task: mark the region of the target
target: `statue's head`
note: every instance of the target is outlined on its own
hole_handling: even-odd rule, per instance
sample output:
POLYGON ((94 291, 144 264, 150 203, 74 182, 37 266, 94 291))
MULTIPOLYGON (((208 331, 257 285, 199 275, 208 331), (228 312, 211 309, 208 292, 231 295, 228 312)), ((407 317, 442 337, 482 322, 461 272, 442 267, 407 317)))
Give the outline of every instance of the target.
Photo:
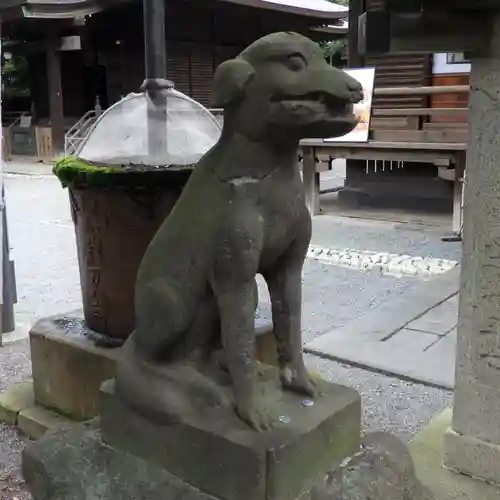
POLYGON ((224 114, 229 126, 254 139, 298 140, 304 138, 320 138, 342 136, 355 128, 357 121, 353 113, 353 104, 363 100, 363 91, 359 82, 344 72, 329 65, 319 45, 298 33, 280 32, 263 37, 252 44, 237 57, 221 64, 215 74, 212 92, 212 107, 224 109, 224 114))

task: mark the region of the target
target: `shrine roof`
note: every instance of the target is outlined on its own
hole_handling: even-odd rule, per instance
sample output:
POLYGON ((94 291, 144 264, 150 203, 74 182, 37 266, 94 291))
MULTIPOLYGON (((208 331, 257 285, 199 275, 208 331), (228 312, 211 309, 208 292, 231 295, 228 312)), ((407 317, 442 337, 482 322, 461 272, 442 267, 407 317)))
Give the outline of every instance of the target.
MULTIPOLYGON (((98 12, 110 6, 128 0, 0 0, 0 11, 18 12, 21 17, 32 18, 60 19, 80 17, 98 12)), ((348 13, 347 7, 324 0, 222 0, 224 1, 259 8, 279 11, 326 20, 333 20, 346 17, 348 13)))

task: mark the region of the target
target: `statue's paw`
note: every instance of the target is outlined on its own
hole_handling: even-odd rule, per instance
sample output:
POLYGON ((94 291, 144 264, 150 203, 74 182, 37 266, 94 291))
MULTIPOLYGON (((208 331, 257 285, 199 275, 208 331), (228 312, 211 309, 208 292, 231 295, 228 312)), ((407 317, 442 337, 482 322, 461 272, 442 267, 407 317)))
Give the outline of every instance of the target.
POLYGON ((284 389, 313 398, 314 398, 320 395, 320 390, 315 380, 309 375, 305 369, 298 372, 294 372, 290 373, 290 370, 285 370, 281 375, 281 382, 284 389))
POLYGON ((243 405, 236 408, 237 415, 252 428, 260 433, 268 430, 275 426, 277 421, 266 407, 257 405, 255 406, 243 405))

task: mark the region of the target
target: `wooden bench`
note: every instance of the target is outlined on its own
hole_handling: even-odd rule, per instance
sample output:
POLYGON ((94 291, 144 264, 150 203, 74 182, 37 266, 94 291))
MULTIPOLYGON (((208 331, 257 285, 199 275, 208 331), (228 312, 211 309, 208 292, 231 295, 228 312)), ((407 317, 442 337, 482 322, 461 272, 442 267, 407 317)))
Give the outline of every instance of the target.
MULTIPOLYGON (((370 140, 366 143, 351 143, 329 142, 318 140, 305 140, 301 142, 303 162, 303 173, 307 203, 312 215, 320 214, 319 197, 321 193, 320 188, 319 173, 331 168, 331 160, 336 158, 404 162, 429 163, 454 169, 453 210, 453 231, 460 234, 462 222, 462 190, 465 167, 465 158, 468 131, 466 123, 434 123, 427 120, 432 116, 455 116, 467 113, 467 108, 399 108, 383 109, 373 109, 371 121, 380 120, 370 126, 370 140), (391 123, 400 125, 391 127, 391 123)), ((374 95, 430 95, 469 92, 469 86, 455 86, 381 88, 374 91, 374 95)))
POLYGON ((306 193, 306 203, 312 215, 318 215, 320 211, 320 191, 319 172, 325 169, 318 166, 317 158, 323 156, 334 158, 392 161, 406 161, 426 163, 432 163, 438 160, 447 160, 454 166, 455 173, 454 177, 453 216, 452 228, 454 232, 460 233, 462 222, 462 181, 465 169, 467 143, 393 142, 375 141, 371 140, 366 143, 347 143, 325 142, 321 140, 303 140, 301 146, 303 161, 303 177, 306 193))

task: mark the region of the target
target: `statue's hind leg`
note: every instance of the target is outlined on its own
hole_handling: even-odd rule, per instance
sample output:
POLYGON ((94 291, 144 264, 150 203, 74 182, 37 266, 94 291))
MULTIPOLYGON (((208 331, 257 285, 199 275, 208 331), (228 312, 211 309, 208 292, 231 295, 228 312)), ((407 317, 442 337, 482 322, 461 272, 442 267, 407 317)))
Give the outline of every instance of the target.
POLYGON ((210 289, 207 289, 206 295, 201 299, 192 322, 184 334, 175 344, 169 354, 169 358, 176 360, 180 360, 185 359, 195 363, 199 362, 203 364, 211 359, 211 356, 220 345, 220 333, 221 327, 219 309, 215 297, 210 289))
POLYGON ((147 362, 163 361, 170 358, 174 347, 183 337, 193 321, 198 301, 195 293, 185 293, 180 287, 171 285, 162 280, 157 280, 136 292, 135 308, 136 312, 136 325, 135 330, 130 339, 138 356, 147 362))
POLYGON ((173 423, 194 410, 193 403, 212 406, 228 404, 218 385, 198 370, 198 364, 191 362, 196 358, 208 354, 210 343, 218 333, 217 324, 218 314, 213 302, 205 289, 198 297, 193 291, 187 298, 185 292, 161 285, 156 288, 152 287, 142 290, 138 298, 137 309, 136 329, 123 347, 116 369, 116 390, 118 395, 130 408, 147 418, 161 424, 173 423))
POLYGON ((192 320, 194 305, 177 290, 164 282, 157 282, 144 287, 136 295, 136 328, 124 344, 116 364, 116 390, 119 397, 126 403, 140 413, 150 418, 176 412, 172 410, 172 405, 180 407, 177 413, 187 405, 182 401, 174 401, 165 385, 168 375, 162 375, 161 370, 165 356, 185 333, 192 320))

